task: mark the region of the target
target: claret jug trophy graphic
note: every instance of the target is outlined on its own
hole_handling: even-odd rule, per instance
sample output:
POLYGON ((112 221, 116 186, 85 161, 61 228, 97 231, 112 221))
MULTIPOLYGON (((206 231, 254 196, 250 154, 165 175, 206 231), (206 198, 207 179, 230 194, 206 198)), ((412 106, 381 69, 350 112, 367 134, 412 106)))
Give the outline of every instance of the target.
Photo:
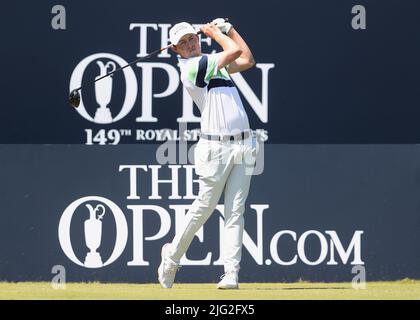
POLYGON ((101 243, 102 233, 102 219, 105 213, 105 208, 102 204, 98 204, 95 208, 90 204, 86 204, 86 206, 89 210, 90 215, 89 219, 85 220, 84 225, 85 238, 86 244, 90 251, 87 254, 84 264, 86 267, 93 268, 101 267, 103 264, 100 254, 96 251, 99 247, 101 243), (97 214, 98 211, 100 211, 98 215, 97 214))
MULTIPOLYGON (((95 123, 112 123, 112 117, 110 109, 107 107, 111 100, 113 83, 113 79, 111 75, 99 81, 95 82, 95 94, 96 100, 100 107, 96 111, 94 119, 95 123)), ((116 70, 116 64, 112 61, 110 61, 105 64, 101 61, 96 62, 100 69, 100 74, 94 79, 97 79, 107 74, 116 70)))

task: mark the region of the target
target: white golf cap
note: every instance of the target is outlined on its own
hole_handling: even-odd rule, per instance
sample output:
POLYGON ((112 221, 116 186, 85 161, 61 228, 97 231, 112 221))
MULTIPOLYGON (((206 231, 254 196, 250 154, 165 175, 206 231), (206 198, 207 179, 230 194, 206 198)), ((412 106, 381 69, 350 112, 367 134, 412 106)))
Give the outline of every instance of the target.
POLYGON ((177 24, 176 24, 171 28, 169 32, 169 36, 171 44, 176 45, 177 45, 180 40, 184 35, 189 34, 197 34, 197 32, 192 25, 186 22, 182 22, 177 24))

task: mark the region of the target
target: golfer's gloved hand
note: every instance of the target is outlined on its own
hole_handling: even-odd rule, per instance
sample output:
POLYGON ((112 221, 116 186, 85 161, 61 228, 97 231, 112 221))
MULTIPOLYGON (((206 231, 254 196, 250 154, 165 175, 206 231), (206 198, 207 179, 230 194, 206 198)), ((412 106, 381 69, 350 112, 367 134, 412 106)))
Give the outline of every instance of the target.
POLYGON ((232 27, 232 24, 228 22, 225 22, 225 19, 221 18, 217 18, 213 20, 212 23, 216 24, 216 25, 220 30, 222 33, 227 34, 229 34, 228 33, 232 27))

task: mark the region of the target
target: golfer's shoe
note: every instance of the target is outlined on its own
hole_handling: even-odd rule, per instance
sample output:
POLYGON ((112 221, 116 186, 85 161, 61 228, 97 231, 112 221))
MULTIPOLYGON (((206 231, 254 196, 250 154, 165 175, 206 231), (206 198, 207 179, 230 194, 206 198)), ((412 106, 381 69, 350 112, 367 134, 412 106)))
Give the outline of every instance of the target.
POLYGON ((179 265, 169 258, 169 254, 170 244, 168 243, 162 247, 161 254, 161 263, 158 269, 158 279, 160 283, 163 288, 171 288, 174 282, 176 274, 180 267, 179 265))
POLYGON ((239 289, 238 278, 238 272, 236 271, 229 271, 231 272, 226 272, 225 274, 221 276, 221 281, 217 284, 217 288, 220 289, 239 289))

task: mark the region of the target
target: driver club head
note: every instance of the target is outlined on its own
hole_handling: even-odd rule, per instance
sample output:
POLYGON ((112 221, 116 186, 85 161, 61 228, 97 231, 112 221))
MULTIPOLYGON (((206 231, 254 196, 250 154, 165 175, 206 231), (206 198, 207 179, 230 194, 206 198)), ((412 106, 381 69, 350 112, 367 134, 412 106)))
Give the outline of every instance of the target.
POLYGON ((72 90, 69 96, 69 103, 75 108, 77 108, 79 106, 80 102, 80 95, 78 91, 79 90, 72 90))

